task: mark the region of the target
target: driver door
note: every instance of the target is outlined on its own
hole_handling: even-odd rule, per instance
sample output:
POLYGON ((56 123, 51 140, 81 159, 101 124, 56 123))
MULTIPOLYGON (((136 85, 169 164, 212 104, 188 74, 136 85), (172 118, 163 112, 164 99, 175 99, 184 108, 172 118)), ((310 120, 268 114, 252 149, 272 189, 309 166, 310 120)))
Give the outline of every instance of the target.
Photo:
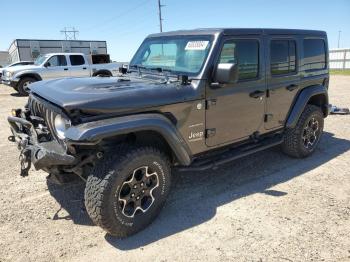
POLYGON ((55 55, 51 57, 50 57, 45 64, 45 67, 43 77, 45 79, 59 78, 70 77, 70 73, 67 64, 66 56, 64 55, 55 55))
POLYGON ((265 70, 265 66, 263 62, 263 37, 255 36, 250 37, 248 36, 242 37, 227 37, 223 42, 220 54, 217 63, 229 63, 238 65, 238 74, 235 82, 216 85, 212 84, 207 87, 207 94, 206 127, 207 131, 206 138, 206 144, 209 146, 215 146, 244 140, 264 128, 265 101, 266 95, 265 70))

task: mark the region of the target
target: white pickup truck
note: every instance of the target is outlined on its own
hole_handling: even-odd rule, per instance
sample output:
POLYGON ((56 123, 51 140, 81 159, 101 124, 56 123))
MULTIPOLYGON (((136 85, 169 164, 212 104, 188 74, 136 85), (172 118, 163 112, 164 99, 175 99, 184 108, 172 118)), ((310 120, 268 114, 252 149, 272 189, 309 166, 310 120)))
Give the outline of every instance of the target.
POLYGON ((22 95, 28 95, 29 89, 29 85, 33 82, 56 78, 79 77, 106 76, 113 76, 118 75, 120 63, 109 63, 106 59, 107 56, 109 61, 109 55, 100 55, 90 56, 80 53, 49 53, 51 54, 40 55, 35 61, 33 65, 18 66, 11 68, 7 68, 3 71, 2 78, 2 83, 11 86, 22 95))

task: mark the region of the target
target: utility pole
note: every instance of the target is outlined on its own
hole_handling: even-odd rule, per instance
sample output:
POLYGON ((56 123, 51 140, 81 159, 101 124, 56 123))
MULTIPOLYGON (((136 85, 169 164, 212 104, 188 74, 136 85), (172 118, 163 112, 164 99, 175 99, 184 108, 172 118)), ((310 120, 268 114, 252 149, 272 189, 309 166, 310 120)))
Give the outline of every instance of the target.
POLYGON ((339 30, 338 33, 338 48, 340 48, 340 40, 341 30, 339 30))
POLYGON ((158 6, 159 20, 160 32, 161 32, 163 31, 162 26, 162 22, 163 20, 161 11, 162 7, 164 7, 164 5, 162 5, 160 1, 162 0, 158 0, 158 6))
POLYGON ((63 34, 65 34, 65 40, 76 40, 76 35, 80 34, 79 33, 79 31, 74 28, 76 27, 69 28, 65 27, 64 29, 60 31, 63 34))

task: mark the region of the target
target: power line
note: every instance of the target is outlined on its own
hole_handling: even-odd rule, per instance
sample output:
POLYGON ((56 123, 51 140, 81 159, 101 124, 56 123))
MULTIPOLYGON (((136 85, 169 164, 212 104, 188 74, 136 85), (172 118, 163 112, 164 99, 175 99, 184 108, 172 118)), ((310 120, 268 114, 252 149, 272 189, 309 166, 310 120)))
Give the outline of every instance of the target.
POLYGON ((64 27, 64 29, 60 31, 63 34, 65 34, 65 40, 76 40, 76 35, 80 34, 79 33, 79 31, 75 29, 75 27, 70 28, 68 27, 64 27))
MULTIPOLYGON (((88 28, 87 30, 95 29, 96 28, 100 29, 108 23, 116 19, 118 19, 136 10, 144 5, 151 0, 146 0, 142 2, 138 4, 138 5, 124 11, 115 16, 113 16, 107 19, 103 22, 99 24, 88 28)), ((132 19, 131 21, 128 22, 132 22, 132 19)))
POLYGON ((128 32, 133 33, 133 28, 138 27, 141 25, 148 26, 148 27, 150 26, 146 23, 144 22, 148 21, 149 17, 148 16, 144 17, 139 17, 136 19, 134 19, 132 24, 131 25, 129 21, 123 21, 119 24, 118 25, 118 30, 117 32, 115 26, 109 27, 105 27, 98 31, 101 33, 108 32, 112 30, 118 34, 118 37, 125 32, 128 32), (119 28, 122 29, 120 32, 119 28), (126 25, 128 26, 123 26, 126 25))

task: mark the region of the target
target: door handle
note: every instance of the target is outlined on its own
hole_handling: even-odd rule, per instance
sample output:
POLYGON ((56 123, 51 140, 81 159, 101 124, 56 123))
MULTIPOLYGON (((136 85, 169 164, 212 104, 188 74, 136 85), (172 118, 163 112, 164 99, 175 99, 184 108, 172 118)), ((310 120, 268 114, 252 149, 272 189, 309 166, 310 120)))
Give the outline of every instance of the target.
POLYGON ((88 68, 84 67, 81 69, 85 70, 88 68))
POLYGON ((298 88, 298 85, 294 84, 292 84, 286 87, 286 89, 290 91, 292 91, 298 88))
POLYGON ((65 71, 69 70, 67 69, 69 68, 64 68, 65 71))
POLYGON ((248 95, 253 98, 258 98, 262 97, 265 93, 266 92, 258 90, 253 92, 252 92, 248 95))

